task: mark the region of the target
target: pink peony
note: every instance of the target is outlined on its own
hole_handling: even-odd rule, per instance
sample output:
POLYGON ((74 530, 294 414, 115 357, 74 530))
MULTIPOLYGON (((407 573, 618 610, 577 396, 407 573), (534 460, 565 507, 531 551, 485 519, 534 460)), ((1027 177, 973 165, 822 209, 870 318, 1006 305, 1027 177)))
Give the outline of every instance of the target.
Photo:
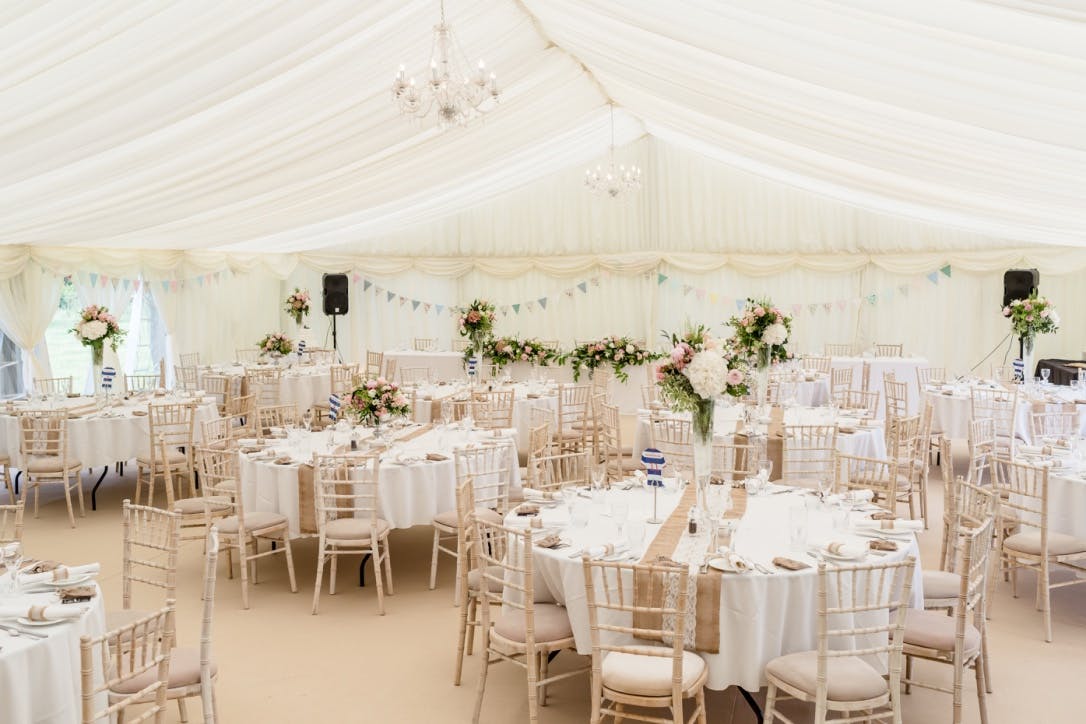
POLYGON ((1040 316, 1043 318, 1047 318, 1049 315, 1049 311, 1047 309, 1040 311, 1040 316))
POLYGON ((1028 322, 1032 322, 1034 318, 1032 314, 1031 314, 1026 317, 1026 321, 1028 322))
POLYGON ((1032 310, 1032 306, 1031 302, 1027 301, 1026 301, 1023 306, 1024 306, 1025 310, 1029 311, 1032 310))
POLYGON ((658 367, 655 370, 655 377, 658 382, 665 380, 665 374, 662 369, 663 368, 658 367))
POLYGON ((743 372, 738 369, 731 369, 727 375, 727 384, 733 386, 742 383, 744 376, 743 372))
POLYGON ((681 362, 685 358, 686 352, 683 348, 682 344, 676 345, 670 353, 670 356, 673 361, 677 363, 681 362))
POLYGON ((754 309, 754 314, 758 317, 762 317, 766 315, 766 311, 763 307, 759 306, 754 309))

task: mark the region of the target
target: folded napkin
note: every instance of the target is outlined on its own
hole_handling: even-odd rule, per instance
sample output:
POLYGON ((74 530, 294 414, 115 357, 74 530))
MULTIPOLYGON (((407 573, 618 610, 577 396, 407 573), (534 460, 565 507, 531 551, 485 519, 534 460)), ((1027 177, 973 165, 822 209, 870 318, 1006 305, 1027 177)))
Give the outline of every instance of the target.
POLYGON ((745 559, 726 546, 722 546, 717 549, 718 556, 723 558, 732 569, 738 572, 744 572, 750 570, 750 566, 745 559))
POLYGON ((537 393, 528 393, 526 396, 527 399, 537 399, 541 396, 537 393))
POLYGON ((945 389, 943 390, 942 390, 941 394, 945 396, 952 396, 955 394, 953 389, 945 389))
POLYGON ((1070 449, 1071 445, 1070 441, 1064 437, 1042 437, 1042 443, 1046 446, 1050 446, 1054 448, 1070 449))
POLYGON ((131 414, 134 416, 145 416, 148 414, 146 410, 138 409, 134 409, 136 410, 132 410, 131 414))
POLYGON ((824 550, 832 555, 848 558, 859 558, 864 556, 867 549, 865 545, 838 541, 832 541, 825 545, 824 550))
POLYGON ((43 560, 24 565, 21 570, 21 575, 24 577, 29 574, 38 574, 55 570, 61 565, 59 562, 51 560, 43 560))
POLYGON ((61 565, 50 571, 32 574, 20 574, 19 579, 21 585, 30 585, 45 582, 61 582, 86 575, 97 575, 100 571, 100 564, 94 563, 69 567, 61 565))
POLYGON ((60 597, 61 603, 66 603, 84 601, 89 600, 95 596, 97 592, 96 586, 91 585, 85 585, 59 589, 58 593, 60 597))
POLYGON ((275 458, 274 463, 278 465, 287 465, 293 463, 293 458, 289 456, 282 456, 275 458))
POLYGON ((58 604, 48 605, 14 605, 0 606, 0 619, 26 618, 33 621, 57 621, 81 618, 88 608, 84 606, 67 606, 58 604))
POLYGON ((1021 454, 1032 455, 1044 455, 1051 454, 1051 447, 1040 445, 1035 445, 1019 444, 1017 447, 1017 452, 1021 454))
POLYGON ((898 546, 896 542, 879 539, 876 539, 869 541, 868 546, 870 550, 887 551, 898 551, 898 546))
POLYGON ((552 534, 544 537, 535 542, 535 546, 548 549, 554 549, 559 547, 563 544, 561 538, 557 535, 552 534))
POLYGON ((528 501, 549 501, 556 500, 561 498, 560 494, 547 491, 541 491, 524 487, 523 492, 524 499, 528 501))
POLYGON ((878 520, 859 520, 854 523, 857 530, 876 530, 899 531, 922 531, 925 523, 921 520, 896 519, 888 520, 882 519, 878 520))
POLYGON ((894 513, 887 511, 879 511, 869 514, 869 519, 876 521, 893 521, 897 519, 897 517, 894 513))
POLYGON ((788 570, 793 570, 793 571, 805 569, 810 567, 808 564, 786 557, 779 556, 774 558, 772 562, 774 566, 788 570))
POLYGON ((538 515, 540 510, 539 506, 531 503, 525 503, 518 506, 514 511, 517 516, 531 516, 538 515))
POLYGON ((593 546, 584 551, 590 558, 596 559, 626 553, 630 550, 626 543, 609 543, 609 544, 593 546))
POLYGON ((848 491, 845 495, 846 500, 852 503, 869 502, 873 500, 874 496, 873 491, 866 489, 848 491))
POLYGON ((427 453, 426 460, 431 461, 445 461, 449 459, 448 456, 438 453, 427 453))

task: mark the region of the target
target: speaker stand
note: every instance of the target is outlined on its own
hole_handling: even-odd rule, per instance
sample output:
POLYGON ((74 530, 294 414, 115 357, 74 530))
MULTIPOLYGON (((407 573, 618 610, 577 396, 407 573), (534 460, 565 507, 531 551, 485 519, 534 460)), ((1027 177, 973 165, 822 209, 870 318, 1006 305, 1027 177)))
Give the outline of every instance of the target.
POLYGON ((341 363, 342 361, 338 348, 337 330, 336 321, 338 315, 331 315, 332 323, 332 339, 333 347, 337 361, 341 363))

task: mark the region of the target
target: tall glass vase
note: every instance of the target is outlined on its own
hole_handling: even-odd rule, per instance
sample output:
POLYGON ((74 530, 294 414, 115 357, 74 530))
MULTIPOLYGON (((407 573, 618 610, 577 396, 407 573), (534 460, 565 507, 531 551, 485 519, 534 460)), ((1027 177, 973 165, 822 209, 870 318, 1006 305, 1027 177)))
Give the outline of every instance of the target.
POLYGON ((1024 336, 1022 340, 1023 381, 1024 382, 1031 382, 1035 374, 1034 345, 1034 338, 1031 336, 1024 336))
POLYGON ((758 350, 755 366, 756 400, 756 405, 760 407, 768 403, 768 387, 771 352, 770 347, 764 347, 758 350))
POLYGON ((102 371, 103 371, 104 348, 100 345, 91 347, 92 353, 92 390, 93 394, 96 398, 104 395, 102 371))
POLYGON ((711 479, 714 405, 714 399, 698 399, 692 417, 692 444, 694 456, 694 473, 697 489, 697 500, 696 504, 699 515, 703 518, 707 518, 708 507, 707 502, 708 488, 711 479))

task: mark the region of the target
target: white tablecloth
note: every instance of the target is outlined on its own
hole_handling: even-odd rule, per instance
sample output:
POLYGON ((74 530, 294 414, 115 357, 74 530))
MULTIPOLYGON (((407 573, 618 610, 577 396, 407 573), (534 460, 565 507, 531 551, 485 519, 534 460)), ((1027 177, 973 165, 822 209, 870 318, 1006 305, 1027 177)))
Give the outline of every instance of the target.
POLYGON ((879 417, 885 417, 885 392, 882 376, 888 372, 893 372, 897 382, 908 382, 908 394, 907 403, 910 414, 918 414, 920 397, 917 387, 917 369, 930 366, 926 358, 919 357, 832 357, 831 368, 852 368, 852 389, 861 389, 862 366, 865 361, 870 363, 870 370, 869 390, 880 392, 880 405, 877 413, 879 417))
MULTIPOLYGON (((75 724, 81 721, 80 649, 79 640, 82 635, 99 635, 105 632, 105 614, 101 593, 87 603, 77 605, 87 606, 87 612, 74 622, 34 628, 34 632, 48 637, 41 640, 24 635, 16 638, 0 630, 0 722, 7 724, 75 724)), ((55 593, 23 594, 15 599, 0 593, 0 605, 56 603, 58 599, 55 593)), ((0 589, 7 590, 8 576, 0 576, 0 589)), ((0 621, 1 625, 13 625, 12 621, 0 621)), ((105 704, 104 697, 98 708, 105 704)))
MULTIPOLYGON (((853 433, 837 433, 837 448, 839 452, 850 455, 884 459, 887 455, 884 430, 881 425, 859 428, 853 433)), ((784 422, 788 425, 826 425, 833 419, 831 411, 825 408, 809 408, 798 407, 785 410, 784 422)), ((729 437, 734 433, 738 419, 743 409, 741 405, 734 405, 730 407, 716 407, 714 419, 714 437, 729 437)), ((650 446, 651 436, 650 416, 646 412, 638 417, 633 449, 635 460, 639 460, 642 452, 650 446)))
POLYGON ((809 380, 804 378, 793 379, 789 376, 783 377, 779 383, 779 400, 782 404, 789 399, 793 400, 795 404, 801 407, 819 407, 828 403, 830 399, 831 392, 829 375, 816 375, 814 379, 809 380))
MULTIPOLYGON (((764 667, 774 657, 798 651, 817 648, 816 608, 817 576, 814 567, 798 572, 723 574, 719 620, 721 645, 719 654, 701 654, 709 667, 708 687, 719 691, 735 684, 753 692, 765 684, 764 667)), ((581 559, 569 557, 572 552, 595 545, 619 541, 612 519, 604 516, 606 509, 578 497, 576 504, 588 506, 592 511, 588 527, 579 530, 568 527, 569 514, 563 505, 542 511, 544 527, 563 528, 561 535, 571 540, 571 547, 554 550, 536 548, 533 553, 536 590, 547 590, 568 612, 579 653, 587 655, 592 651, 581 559)), ((803 504, 803 495, 782 494, 749 498, 747 512, 735 534, 734 549, 743 556, 768 566, 776 555, 792 557, 814 565, 815 561, 802 552, 789 550, 789 507, 803 504)), ((834 532, 829 512, 818 507, 810 511, 808 523, 808 543, 813 544, 836 540, 866 542, 843 531, 834 532)), ((913 607, 923 606, 922 576, 919 565, 919 550, 914 537, 896 553, 890 553, 884 560, 899 560, 910 554, 917 559, 910 600, 913 607)), ((643 521, 651 514, 652 494, 642 488, 620 493, 630 502, 630 519, 643 521)), ((673 510, 680 497, 673 490, 660 495, 660 508, 663 518, 673 510)), ((640 555, 660 527, 648 524, 643 547, 631 554, 640 555)), ((869 556, 868 562, 884 559, 869 556)))
MULTIPOLYGON (((149 417, 132 415, 133 410, 147 411, 147 402, 131 400, 119 406, 107 408, 104 413, 92 412, 68 421, 68 458, 80 461, 83 467, 109 466, 118 461, 123 461, 150 454, 149 417)), ((11 455, 13 468, 21 468, 18 419, 12 415, 0 415, 0 455, 11 455)), ((211 397, 206 399, 195 411, 195 440, 202 441, 202 422, 218 418, 218 409, 211 397)), ((73 398, 65 401, 65 405, 71 407, 93 404, 93 398, 73 398)), ((171 396, 152 398, 156 402, 179 402, 185 400, 171 396)))
MULTIPOLYGON (((512 492, 519 492, 521 487, 519 470, 512 441, 508 434, 498 439, 491 432, 434 429, 408 442, 395 444, 383 455, 379 471, 380 516, 393 528, 405 528, 417 525, 429 525, 434 515, 455 509, 456 474, 453 459, 453 448, 467 444, 503 440, 509 445, 512 471, 512 492), (395 461, 401 454, 425 456, 429 452, 438 452, 447 456, 448 460, 436 462, 424 461, 400 465, 395 461)), ((254 455, 240 454, 239 469, 242 493, 247 512, 264 511, 281 513, 288 517, 291 537, 301 536, 299 519, 298 463, 311 461, 313 453, 328 453, 332 433, 328 431, 303 434, 303 441, 295 446, 289 445, 285 439, 274 444, 276 456, 289 454, 296 460, 293 464, 279 465, 270 460, 258 460, 254 455)), ((347 440, 345 434, 336 438, 340 444, 347 440)))

